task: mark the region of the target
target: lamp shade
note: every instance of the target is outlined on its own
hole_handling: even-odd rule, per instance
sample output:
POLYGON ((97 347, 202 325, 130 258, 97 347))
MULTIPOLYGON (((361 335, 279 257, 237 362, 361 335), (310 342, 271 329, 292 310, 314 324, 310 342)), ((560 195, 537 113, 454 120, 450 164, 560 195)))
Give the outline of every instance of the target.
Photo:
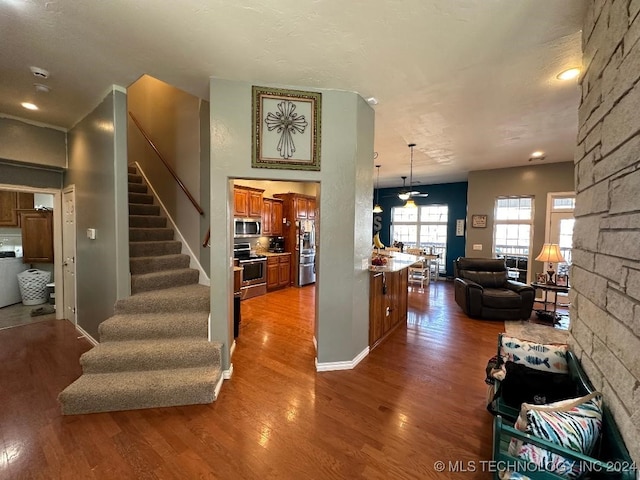
POLYGON ((414 200, 410 198, 406 201, 406 202, 403 208, 407 208, 412 209, 417 208, 417 205, 416 205, 414 200))
POLYGON ((555 263, 566 262, 562 255, 558 244, 545 243, 539 255, 534 259, 537 261, 555 263))

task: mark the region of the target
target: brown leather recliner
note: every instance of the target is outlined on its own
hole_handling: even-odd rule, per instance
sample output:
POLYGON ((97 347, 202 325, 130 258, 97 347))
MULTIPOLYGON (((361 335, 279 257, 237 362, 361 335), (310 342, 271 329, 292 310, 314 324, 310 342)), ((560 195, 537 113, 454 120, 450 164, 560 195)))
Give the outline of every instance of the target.
POLYGON ((528 319, 531 315, 535 294, 534 288, 529 285, 508 279, 505 261, 500 259, 458 257, 454 262, 455 284, 455 298, 456 302, 468 316, 475 318, 505 320, 528 319))

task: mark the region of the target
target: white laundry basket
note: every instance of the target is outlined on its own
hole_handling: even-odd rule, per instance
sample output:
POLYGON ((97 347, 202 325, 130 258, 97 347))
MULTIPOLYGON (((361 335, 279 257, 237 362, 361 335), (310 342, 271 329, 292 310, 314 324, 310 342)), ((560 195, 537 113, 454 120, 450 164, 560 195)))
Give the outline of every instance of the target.
POLYGON ((50 281, 51 273, 49 272, 36 269, 30 269, 17 274, 20 291, 22 298, 22 303, 25 305, 37 305, 45 303, 47 300, 47 291, 46 286, 50 281))

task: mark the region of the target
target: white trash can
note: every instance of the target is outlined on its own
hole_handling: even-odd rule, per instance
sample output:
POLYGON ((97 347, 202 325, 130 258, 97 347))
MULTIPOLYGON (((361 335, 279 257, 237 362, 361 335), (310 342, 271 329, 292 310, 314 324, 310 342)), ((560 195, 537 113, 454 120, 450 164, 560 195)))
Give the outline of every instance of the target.
POLYGON ((22 303, 29 306, 42 304, 47 301, 47 290, 46 286, 50 281, 51 273, 49 272, 36 269, 30 269, 17 274, 20 291, 22 298, 22 303))

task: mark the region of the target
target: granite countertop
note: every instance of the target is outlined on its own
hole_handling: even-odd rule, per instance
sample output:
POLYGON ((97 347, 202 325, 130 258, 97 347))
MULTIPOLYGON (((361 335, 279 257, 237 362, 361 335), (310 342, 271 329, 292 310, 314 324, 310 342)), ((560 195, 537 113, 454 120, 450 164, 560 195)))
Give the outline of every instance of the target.
POLYGON ((291 253, 289 252, 283 252, 279 253, 271 252, 261 252, 261 254, 266 256, 269 257, 278 256, 291 255, 291 253))
POLYGON ((236 271, 242 271, 243 269, 243 267, 238 266, 234 266, 233 269, 234 273, 236 271))
MULTIPOLYGON (((423 257, 408 254, 399 252, 390 252, 382 253, 379 254, 387 259, 387 264, 381 266, 369 265, 369 272, 396 272, 404 269, 422 260, 423 257)), ((377 255, 374 251, 373 256, 377 255)))

